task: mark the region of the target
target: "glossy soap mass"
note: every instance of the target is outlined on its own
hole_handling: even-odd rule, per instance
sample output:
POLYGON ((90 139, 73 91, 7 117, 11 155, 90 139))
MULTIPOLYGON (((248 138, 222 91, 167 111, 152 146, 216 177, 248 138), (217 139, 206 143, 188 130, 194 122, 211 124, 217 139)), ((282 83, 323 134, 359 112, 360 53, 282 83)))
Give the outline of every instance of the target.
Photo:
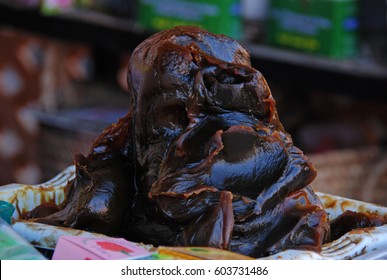
POLYGON ((128 81, 131 105, 128 115, 105 130, 95 141, 88 155, 75 155, 76 177, 67 186, 65 206, 55 213, 34 219, 42 222, 124 237, 129 240, 157 245, 188 246, 209 246, 228 250, 254 257, 266 256, 287 249, 303 249, 319 251, 323 243, 329 239, 330 227, 327 214, 318 198, 309 186, 317 172, 299 148, 294 146, 291 138, 280 122, 273 97, 263 75, 251 66, 249 52, 235 40, 221 35, 216 35, 196 27, 181 26, 155 34, 143 42, 134 50, 129 64, 128 81))

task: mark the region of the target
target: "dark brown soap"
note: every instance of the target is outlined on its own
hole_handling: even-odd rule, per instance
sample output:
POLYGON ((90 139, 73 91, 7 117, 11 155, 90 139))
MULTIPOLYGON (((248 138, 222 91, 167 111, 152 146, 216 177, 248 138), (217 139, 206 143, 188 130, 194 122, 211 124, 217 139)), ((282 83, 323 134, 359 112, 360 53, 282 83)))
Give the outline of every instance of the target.
POLYGON ((363 229, 371 227, 375 227, 380 226, 387 223, 387 218, 375 214, 367 213, 360 213, 347 210, 343 213, 331 221, 331 239, 334 240, 338 239, 346 233, 356 229, 363 229))
POLYGON ((323 243, 329 236, 329 221, 321 203, 309 186, 317 172, 299 148, 294 146, 290 136, 281 125, 271 92, 262 74, 251 66, 249 52, 237 42, 225 36, 213 34, 196 27, 177 27, 153 35, 135 49, 130 60, 128 72, 128 82, 131 99, 131 107, 128 115, 102 133, 86 157, 78 155, 75 163, 77 170, 76 178, 68 185, 67 205, 64 209, 39 220, 46 222, 118 236, 122 236, 130 240, 158 245, 205 246, 227 249, 254 257, 265 256, 286 249, 305 249, 319 251, 323 243))

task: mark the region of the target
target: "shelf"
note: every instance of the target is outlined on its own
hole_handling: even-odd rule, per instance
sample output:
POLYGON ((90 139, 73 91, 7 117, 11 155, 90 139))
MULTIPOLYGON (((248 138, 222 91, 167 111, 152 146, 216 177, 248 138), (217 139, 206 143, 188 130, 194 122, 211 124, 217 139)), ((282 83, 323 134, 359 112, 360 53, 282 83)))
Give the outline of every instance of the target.
POLYGON ((267 59, 278 62, 281 62, 299 66, 344 74, 360 77, 383 79, 387 79, 387 66, 383 66, 364 58, 356 58, 352 59, 338 60, 306 54, 294 51, 263 45, 250 44, 248 43, 244 45, 251 53, 252 57, 256 58, 267 59))
MULTIPOLYGON (((251 54, 253 65, 263 72, 267 78, 273 77, 279 79, 291 80, 295 83, 303 82, 318 86, 326 86, 338 89, 354 89, 358 96, 363 94, 363 88, 367 88, 371 95, 385 99, 387 98, 385 93, 380 93, 380 87, 386 88, 387 80, 387 65, 382 65, 368 57, 358 57, 354 59, 337 60, 261 44, 255 44, 248 42, 242 42, 251 54), (327 76, 326 81, 332 81, 332 85, 327 85, 322 76, 327 76), (379 88, 379 93, 374 93, 379 88), (341 82, 341 76, 345 77, 341 82)), ((62 39, 83 41, 92 44, 96 47, 108 49, 113 52, 128 51, 132 50, 152 33, 141 28, 132 21, 103 14, 97 12, 80 10, 70 10, 58 15, 48 16, 42 15, 39 11, 22 9, 4 3, 0 2, 0 24, 16 27, 41 34, 62 39)))
POLYGON ((54 16, 62 19, 81 22, 94 25, 97 27, 103 27, 112 29, 116 29, 121 31, 134 34, 140 36, 145 33, 145 30, 137 26, 133 20, 128 20, 112 16, 98 12, 87 10, 75 9, 70 10, 66 11, 60 14, 54 16))
POLYGON ((126 51, 131 50, 151 34, 140 28, 132 21, 114 17, 100 13, 84 10, 71 10, 55 15, 42 15, 38 10, 18 8, 17 6, 4 3, 0 0, 0 25, 15 28, 19 28, 25 31, 62 40, 77 41, 89 43, 98 48, 104 48, 113 51, 126 51))
MULTIPOLYGON (((253 58, 262 58, 280 62, 329 71, 356 76, 374 78, 387 79, 387 66, 380 65, 376 62, 369 59, 360 57, 352 59, 337 60, 325 57, 312 55, 299 52, 261 44, 255 44, 244 42, 245 47, 250 51, 253 58)), ((133 22, 121 19, 111 16, 91 11, 72 10, 57 16, 64 19, 82 22, 101 27, 116 29, 132 34, 140 38, 146 38, 145 34, 150 35, 151 33, 138 26, 133 22)))

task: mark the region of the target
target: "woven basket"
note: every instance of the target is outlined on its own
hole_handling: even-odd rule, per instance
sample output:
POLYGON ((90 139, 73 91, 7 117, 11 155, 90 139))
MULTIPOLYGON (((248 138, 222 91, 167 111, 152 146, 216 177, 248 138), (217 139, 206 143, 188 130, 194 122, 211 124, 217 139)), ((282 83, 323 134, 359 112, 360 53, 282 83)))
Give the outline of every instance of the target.
POLYGON ((387 206, 387 149, 380 147, 369 147, 367 148, 327 152, 321 154, 309 155, 309 158, 316 168, 318 173, 317 177, 311 184, 314 190, 364 201, 383 205, 387 206))
POLYGON ((39 139, 39 162, 42 174, 44 180, 48 180, 56 176, 56 175, 67 167, 73 164, 74 153, 80 153, 87 155, 94 140, 98 135, 97 133, 87 132, 82 132, 49 126, 44 124, 39 127, 41 127, 41 133, 39 139))
POLYGON ((68 166, 73 164, 74 153, 81 153, 87 156, 94 141, 102 132, 106 127, 115 122, 121 117, 125 115, 125 111, 119 110, 107 110, 85 109, 77 111, 67 111, 55 113, 47 113, 37 112, 36 115, 39 121, 40 127, 40 133, 38 143, 39 162, 42 174, 44 180, 48 180, 52 178, 68 166))

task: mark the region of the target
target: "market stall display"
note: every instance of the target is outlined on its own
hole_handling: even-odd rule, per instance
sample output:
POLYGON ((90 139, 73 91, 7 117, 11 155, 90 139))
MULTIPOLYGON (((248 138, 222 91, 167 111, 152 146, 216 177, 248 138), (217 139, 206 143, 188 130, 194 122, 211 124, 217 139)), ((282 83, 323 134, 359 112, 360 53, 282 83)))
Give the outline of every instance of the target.
POLYGON ((234 40, 193 27, 179 27, 157 34, 145 41, 134 51, 129 67, 129 89, 132 100, 131 112, 117 123, 108 128, 95 142, 89 155, 76 155, 76 177, 67 185, 66 204, 63 209, 48 216, 41 214, 45 204, 27 214, 40 222, 83 229, 113 235, 119 234, 131 240, 161 245, 208 246, 227 249, 254 257, 271 255, 287 249, 300 249, 321 252, 322 243, 330 241, 328 216, 318 198, 308 185, 313 181, 316 171, 300 150, 293 146, 292 140, 281 125, 275 106, 275 102, 262 75, 250 65, 248 51, 234 40))
MULTIPOLYGON (((58 176, 43 184, 31 186, 16 184, 4 186, 0 189, 0 199, 11 201, 17 210, 13 214, 13 222, 12 229, 22 238, 42 250, 49 259, 53 254, 59 239, 63 236, 77 236, 85 238, 102 238, 107 237, 101 234, 26 221, 21 219, 23 213, 27 212, 48 201, 55 201, 59 206, 64 200, 64 195, 58 195, 63 193, 68 181, 74 179, 76 169, 72 166, 62 171, 58 176), (26 196, 22 196, 23 193, 30 193, 26 196), (52 195, 54 190, 57 195, 52 195), (22 199, 14 199, 18 196, 22 199)), ((387 225, 374 228, 357 229, 332 242, 324 244, 320 253, 304 250, 286 250, 262 259, 277 259, 300 260, 322 259, 331 260, 362 259, 372 259, 385 258, 385 252, 387 248, 387 225)), ((191 259, 247 259, 249 257, 218 249, 198 247, 165 247, 161 246, 157 248, 149 245, 143 247, 153 253, 145 259, 152 260, 191 259)), ((374 215, 387 216, 387 208, 381 206, 322 193, 316 193, 332 219, 337 217, 346 210, 362 213, 370 213, 374 215)))

